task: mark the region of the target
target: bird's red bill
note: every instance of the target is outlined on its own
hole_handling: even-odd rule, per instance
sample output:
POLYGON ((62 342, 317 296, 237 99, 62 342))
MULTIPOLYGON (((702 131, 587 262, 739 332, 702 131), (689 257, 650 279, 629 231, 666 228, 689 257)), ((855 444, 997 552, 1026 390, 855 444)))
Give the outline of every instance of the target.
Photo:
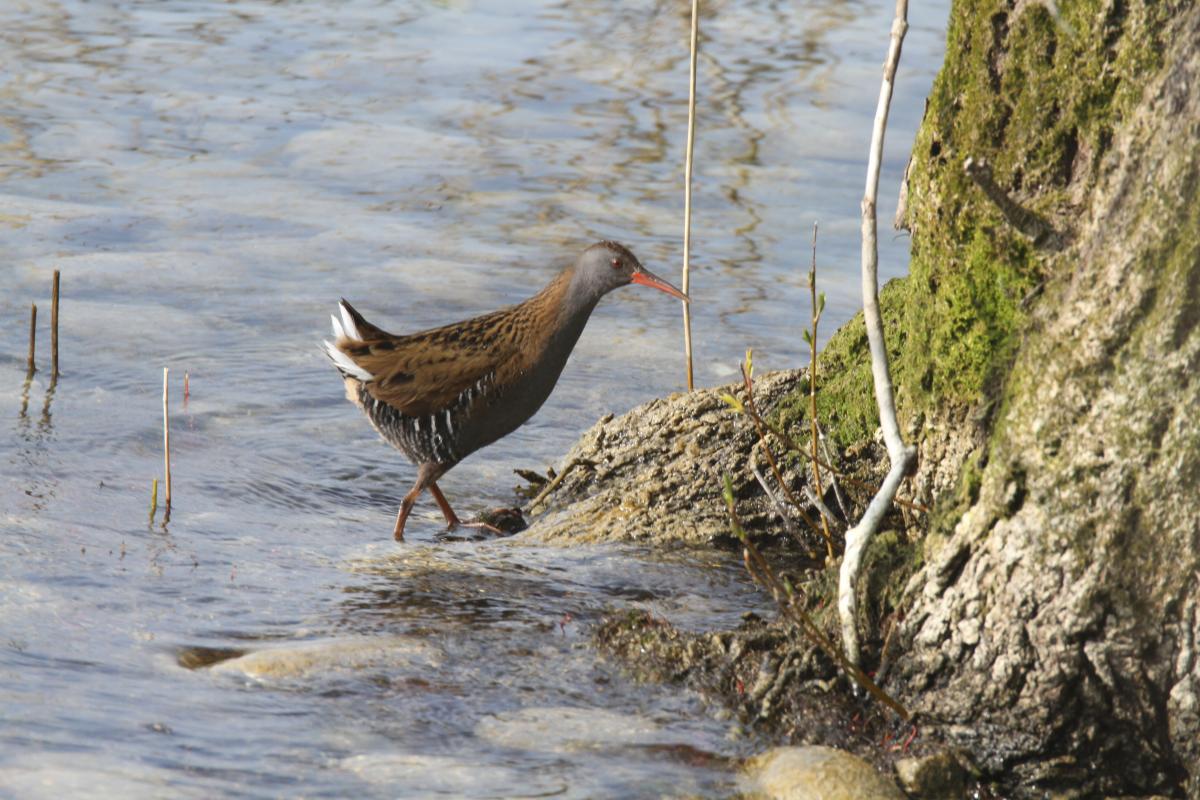
POLYGON ((635 283, 657 289, 682 300, 689 303, 689 297, 672 285, 655 275, 645 270, 641 270, 633 273, 631 280, 635 283))

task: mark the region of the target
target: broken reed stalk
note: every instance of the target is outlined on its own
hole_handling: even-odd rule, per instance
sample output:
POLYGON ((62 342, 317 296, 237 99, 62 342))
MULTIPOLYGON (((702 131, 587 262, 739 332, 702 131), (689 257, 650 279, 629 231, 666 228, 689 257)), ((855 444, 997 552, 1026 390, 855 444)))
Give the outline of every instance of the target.
POLYGON ((185 408, 190 396, 189 377, 189 373, 185 371, 183 386, 184 394, 183 401, 185 408))
POLYGON ((838 482, 839 474, 836 468, 829 465, 833 461, 824 432, 818 422, 817 429, 822 451, 825 457, 826 461, 821 463, 830 471, 830 480, 835 496, 844 519, 849 519, 849 513, 838 482))
MULTIPOLYGON (((820 459, 816 462, 832 476, 839 478, 852 486, 868 491, 874 494, 878 492, 880 488, 854 478, 842 472, 827 460, 820 459)), ((805 451, 785 432, 779 428, 763 421, 766 430, 777 437, 789 451, 804 455, 805 451)), ((929 513, 929 508, 925 505, 899 497, 895 497, 891 500, 894 504, 924 513, 929 513)))
POLYGON ((852 663, 838 646, 821 631, 818 625, 798 602, 795 592, 790 582, 777 576, 745 532, 741 524, 734 501, 731 478, 724 475, 724 497, 730 517, 732 534, 743 544, 743 560, 753 580, 771 593, 782 615, 797 625, 804 634, 836 662, 851 679, 876 699, 906 721, 911 721, 911 713, 867 676, 856 664, 852 663))
MULTIPOLYGON (((743 381, 747 390, 748 401, 744 404, 731 395, 722 395, 725 402, 736 412, 750 417, 759 436, 759 442, 763 447, 775 475, 788 500, 804 520, 813 530, 822 531, 804 511, 789 488, 784 484, 773 453, 766 438, 766 432, 776 436, 788 450, 804 456, 808 453, 796 443, 794 439, 781 429, 765 421, 754 405, 752 387, 752 363, 748 352, 747 363, 742 366, 743 381)), ((879 492, 880 488, 846 475, 827 461, 817 458, 816 462, 835 478, 839 478, 851 485, 875 494, 879 492)), ((893 495, 891 503, 924 513, 928 513, 929 507, 893 495)))
POLYGON ((150 522, 153 523, 157 508, 158 488, 158 479, 154 478, 152 481, 152 491, 149 516, 150 522))
POLYGON ((60 270, 54 270, 53 274, 52 293, 51 330, 52 382, 56 382, 59 376, 59 338, 58 334, 59 316, 60 276, 60 270))
MULTIPOLYGON (((787 450, 804 456, 806 451, 797 444, 794 439, 781 429, 763 420, 755 409, 751 414, 746 407, 730 395, 724 395, 723 399, 738 413, 743 413, 750 417, 757 427, 760 423, 764 429, 778 438, 787 450)), ((854 478, 844 473, 826 460, 818 459, 817 463, 835 478, 839 478, 850 485, 874 494, 878 493, 880 488, 854 478)), ((922 504, 896 496, 892 498, 892 503, 923 513, 929 513, 929 508, 922 504)))
MULTIPOLYGON (((695 130, 695 107, 698 43, 699 0, 692 0, 691 11, 689 85, 688 124, 685 158, 685 196, 683 248, 683 261, 681 285, 684 294, 689 295, 691 231, 691 212, 694 134, 695 130)), ((691 391, 694 387, 690 305, 685 301, 683 305, 687 390, 691 391)))
POLYGON ((767 480, 756 466, 752 466, 751 471, 759 485, 767 496, 772 505, 783 521, 785 527, 793 537, 798 539, 799 533, 791 516, 787 509, 787 507, 771 488, 767 480))
POLYGON ((36 347, 36 330, 37 308, 36 304, 31 304, 31 311, 29 331, 29 342, 27 362, 27 372, 26 376, 27 380, 31 378, 36 371, 35 357, 36 347))
POLYGON ((562 468, 539 492, 530 502, 527 507, 530 514, 538 513, 537 509, 546 498, 559 486, 570 471, 581 464, 590 465, 593 463, 585 459, 571 458, 562 468))
POLYGON ((164 461, 165 465, 165 513, 169 514, 171 506, 172 490, 169 427, 168 402, 168 379, 169 369, 164 367, 163 376, 163 392, 162 396, 163 406, 164 461))
POLYGON ((831 521, 836 519, 831 510, 825 503, 820 495, 814 492, 811 486, 805 485, 803 488, 805 496, 821 515, 823 522, 831 521))
MULTIPOLYGON (((832 474, 836 474, 847 483, 857 488, 863 489, 874 494, 880 491, 880 487, 871 485, 865 482, 856 479, 850 476, 834 472, 834 468, 822 460, 822 464, 832 474)), ((923 504, 905 499, 897 496, 892 498, 891 502, 896 505, 915 511, 923 513, 928 513, 930 509, 923 504)))
POLYGON ((857 599, 854 587, 861 568, 867 544, 876 532, 916 454, 915 448, 906 445, 900 435, 878 297, 878 258, 876 204, 885 133, 896 71, 907 26, 907 0, 897 0, 873 127, 863 200, 861 204, 862 218, 861 272, 865 322, 871 358, 873 381, 880 419, 890 463, 890 471, 857 525, 846 533, 846 546, 839 576, 838 605, 844 646, 849 659, 857 665, 861 655, 856 621, 857 599))
MULTIPOLYGON (((767 438, 768 428, 758 411, 753 398, 752 369, 752 352, 748 350, 746 360, 741 367, 747 398, 744 409, 754 424, 759 437, 759 443, 762 447, 775 478, 788 500, 807 525, 815 531, 822 532, 821 527, 805 512, 783 477, 767 438)), ((831 540, 827 539, 827 546, 832 554, 831 540)))
MULTIPOLYGON (((811 435, 812 439, 811 464, 815 488, 815 495, 819 498, 823 496, 818 453, 817 407, 816 398, 818 323, 824 307, 825 299, 823 292, 818 299, 816 290, 816 252, 818 225, 814 221, 812 240, 812 259, 808 278, 811 300, 811 331, 806 331, 810 353, 809 384, 811 435)), ((829 529, 828 516, 824 513, 820 515, 822 531, 825 537, 829 559, 833 558, 832 536, 829 529)), ((822 503, 818 508, 824 508, 822 503)))

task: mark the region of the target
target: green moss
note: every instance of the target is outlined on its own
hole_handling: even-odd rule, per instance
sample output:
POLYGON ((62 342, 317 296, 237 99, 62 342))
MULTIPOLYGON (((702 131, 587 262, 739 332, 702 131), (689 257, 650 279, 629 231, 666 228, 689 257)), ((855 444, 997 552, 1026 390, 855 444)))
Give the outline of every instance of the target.
POLYGON ((864 573, 867 577, 865 595, 859 605, 860 613, 873 618, 860 620, 862 630, 879 630, 879 622, 900 607, 901 597, 908 581, 923 563, 923 552, 920 546, 893 530, 882 532, 871 541, 864 556, 864 573))
POLYGON ((965 158, 987 159, 998 183, 1019 203, 1061 230, 1069 227, 1078 211, 1071 197, 1084 198, 1095 183, 1096 167, 1110 145, 1114 123, 1133 105, 1147 76, 1159 67, 1162 49, 1138 34, 1157 28, 1144 17, 1169 12, 1096 2, 1072 4, 1057 21, 1043 4, 1026 4, 1016 11, 1000 0, 955 3, 949 31, 947 60, 930 96, 930 107, 915 146, 908 220, 913 232, 912 287, 905 317, 909 340, 895 372, 904 398, 918 407, 976 404, 995 388, 1011 363, 1023 324, 1022 300, 1042 280, 1053 254, 1036 252, 962 171, 965 158))
MULTIPOLYGON (((837 331, 820 354, 817 373, 817 414, 822 424, 836 443, 842 447, 871 438, 879 423, 865 327, 861 312, 837 331)), ((893 363, 899 353, 903 335, 900 325, 900 312, 905 302, 905 281, 896 280, 888 283, 880 293, 881 312, 887 328, 896 333, 887 340, 893 363)), ((791 396, 778 403, 776 414, 782 424, 795 426, 806 420, 810 407, 807 396, 791 396)), ((807 394, 807 384, 802 391, 807 394)))
POLYGON ((1011 361, 1023 317, 1019 304, 1033 287, 1037 270, 1029 245, 1013 237, 978 228, 962 250, 960 268, 941 277, 937 291, 928 297, 929 305, 908 304, 906 311, 907 328, 916 334, 923 346, 905 349, 897 363, 897 378, 907 389, 908 398, 926 404, 975 404, 997 380, 1011 361))
MULTIPOLYGON (((1009 224, 961 168, 966 157, 990 162, 996 181, 1016 202, 1068 235, 1096 181, 1097 167, 1111 145, 1114 127, 1137 101, 1148 77, 1162 65, 1161 31, 1174 4, 1139 5, 1092 0, 1068 5, 1057 20, 1043 4, 1012 5, 1004 0, 958 0, 950 19, 946 61, 932 89, 926 115, 914 146, 906 220, 913 233, 910 277, 887 285, 880 296, 901 422, 994 403, 1002 391, 1026 323, 1025 304, 1053 267, 1054 253, 1039 251, 1009 224)), ((870 437, 879 424, 861 314, 836 333, 819 359, 818 415, 841 446, 870 437)), ((779 419, 794 426, 807 417, 807 400, 783 403, 779 419)))

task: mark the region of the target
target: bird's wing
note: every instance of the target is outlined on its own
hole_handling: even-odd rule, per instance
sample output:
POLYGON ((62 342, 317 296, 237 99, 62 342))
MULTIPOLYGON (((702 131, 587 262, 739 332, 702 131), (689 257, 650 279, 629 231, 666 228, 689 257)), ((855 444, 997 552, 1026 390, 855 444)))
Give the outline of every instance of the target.
POLYGON ((409 416, 422 416, 448 409, 473 386, 479 395, 499 377, 504 378, 513 369, 520 350, 517 341, 500 333, 510 311, 506 309, 463 322, 406 336, 393 336, 371 325, 343 301, 355 325, 355 331, 345 329, 334 344, 335 349, 366 375, 350 373, 361 380, 372 396, 409 416))

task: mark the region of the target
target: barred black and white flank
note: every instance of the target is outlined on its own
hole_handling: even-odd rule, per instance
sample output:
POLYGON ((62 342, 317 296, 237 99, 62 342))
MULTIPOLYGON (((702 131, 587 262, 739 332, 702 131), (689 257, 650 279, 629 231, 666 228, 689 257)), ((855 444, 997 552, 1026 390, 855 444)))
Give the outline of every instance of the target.
POLYGON ((435 481, 465 457, 515 430, 535 413, 550 394, 595 305, 608 291, 633 282, 657 288, 686 300, 678 290, 645 270, 629 250, 611 241, 594 244, 538 294, 522 303, 455 324, 399 337, 374 326, 343 299, 332 319, 333 339, 323 346, 342 376, 348 399, 362 409, 378 433, 420 467, 417 482, 402 502, 394 533, 401 540, 406 517, 419 494, 429 487, 451 526, 459 523, 435 481))

